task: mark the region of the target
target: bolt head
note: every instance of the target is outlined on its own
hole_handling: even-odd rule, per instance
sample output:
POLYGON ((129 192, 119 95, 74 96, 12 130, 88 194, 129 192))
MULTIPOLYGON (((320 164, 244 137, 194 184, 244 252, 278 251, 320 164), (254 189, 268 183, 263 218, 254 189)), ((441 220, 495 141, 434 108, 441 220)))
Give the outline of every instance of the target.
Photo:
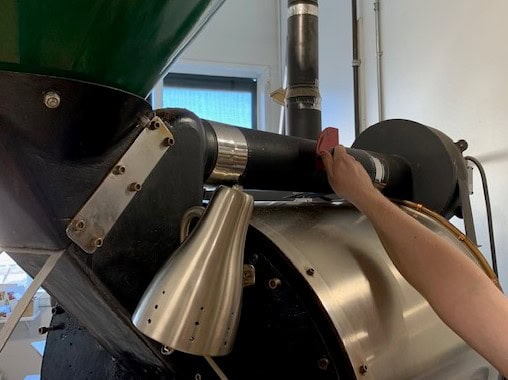
POLYGON ((313 276, 315 272, 314 268, 308 268, 306 272, 308 274, 306 275, 313 276))
POLYGON ((329 359, 325 358, 321 358, 320 360, 319 358, 318 365, 319 369, 323 370, 327 370, 329 365, 329 359))
POLYGON ((269 280, 268 285, 270 289, 274 290, 278 288, 281 284, 281 280, 278 278, 273 278, 269 280))
POLYGON ((100 238, 96 238, 92 239, 92 246, 98 248, 102 247, 103 243, 103 239, 99 237, 100 238))
POLYGON ((173 146, 175 142, 173 138, 169 137, 166 137, 163 141, 163 145, 166 146, 173 146))
POLYGON ((61 100, 59 94, 54 91, 49 91, 44 94, 43 100, 46 107, 50 109, 54 109, 59 107, 60 103, 61 100))
POLYGON ((149 127, 151 130, 155 130, 160 128, 161 127, 161 123, 158 121, 156 120, 151 122, 149 127))
POLYGON ((129 187, 129 190, 133 192, 138 192, 142 189, 142 185, 140 183, 134 182, 135 183, 131 183, 129 187))
POLYGON ((80 219, 81 220, 74 220, 72 224, 72 229, 76 231, 83 231, 86 227, 86 223, 84 220, 80 219))
POLYGON ((164 344, 161 348, 161 354, 165 356, 167 356, 171 355, 174 351, 175 350, 171 349, 167 346, 164 346, 164 344))
POLYGON ((118 165, 114 167, 113 173, 116 175, 121 175, 125 173, 126 171, 126 170, 125 166, 121 165, 118 165))

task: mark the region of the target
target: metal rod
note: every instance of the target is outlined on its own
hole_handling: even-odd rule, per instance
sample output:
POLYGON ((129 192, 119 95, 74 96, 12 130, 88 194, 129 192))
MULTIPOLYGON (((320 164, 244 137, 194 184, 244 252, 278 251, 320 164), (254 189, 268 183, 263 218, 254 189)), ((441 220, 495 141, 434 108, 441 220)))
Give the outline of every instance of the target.
MULTIPOLYGON (((285 107, 281 107, 281 109, 279 117, 279 126, 278 133, 281 135, 285 135, 286 133, 285 118, 285 107)), ((286 90, 287 82, 287 64, 285 64, 284 67, 283 79, 283 83, 282 88, 286 90)))
MULTIPOLYGON (((287 33, 283 25, 283 14, 287 19, 286 13, 288 8, 284 6, 280 0, 277 3, 278 18, 280 27, 279 28, 279 36, 278 40, 279 54, 279 63, 281 68, 280 71, 282 87, 281 88, 285 90, 287 85, 287 54, 286 52, 288 48, 286 43, 287 41, 286 37, 287 33)), ((283 104, 280 109, 279 118, 279 122, 278 133, 285 136, 285 107, 283 104)))
POLYGON ((58 251, 51 254, 41 269, 23 295, 0 332, 0 352, 1 352, 29 304, 35 294, 57 263, 64 251, 58 251))
POLYGON ((479 160, 474 157, 470 156, 466 156, 465 159, 474 163, 479 171, 481 177, 484 196, 486 208, 488 227, 490 247, 491 251, 492 265, 493 270, 497 277, 499 276, 498 272, 497 257, 495 245, 492 212, 489 191, 487 181, 487 177, 484 169, 482 165, 479 160))
POLYGON ((220 380, 228 380, 227 376, 224 373, 216 363, 213 359, 213 358, 209 356, 204 356, 205 359, 218 377, 219 377, 220 380))
POLYGON ((355 138, 358 137, 361 131, 360 128, 360 110, 359 87, 359 70, 361 62, 360 62, 358 50, 358 31, 357 8, 357 0, 352 0, 351 6, 352 8, 352 51, 353 59, 352 63, 353 69, 353 81, 354 103, 354 114, 355 134, 355 138))
POLYGON ((374 3, 375 19, 376 43, 377 69, 377 79, 378 101, 378 116, 380 122, 384 120, 383 88, 382 75, 382 56, 383 54, 381 46, 380 16, 380 0, 376 0, 374 3))

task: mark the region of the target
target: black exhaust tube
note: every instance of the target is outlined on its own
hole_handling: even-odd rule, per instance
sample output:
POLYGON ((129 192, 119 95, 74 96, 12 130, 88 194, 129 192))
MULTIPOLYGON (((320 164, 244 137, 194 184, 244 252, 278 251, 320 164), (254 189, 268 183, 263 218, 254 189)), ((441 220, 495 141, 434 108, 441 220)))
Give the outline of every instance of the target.
POLYGON ((301 137, 309 139, 317 139, 321 131, 321 98, 319 93, 318 48, 318 0, 288 0, 287 37, 287 85, 285 101, 286 119, 286 133, 290 136, 301 137))
MULTIPOLYGON (((245 189, 305 192, 327 194, 334 193, 330 187, 320 158, 316 154, 316 141, 309 139, 241 128, 206 120, 202 120, 206 135, 207 147, 207 160, 205 172, 205 182, 211 184, 241 184, 245 189)), ((409 164, 401 157, 355 149, 347 149, 347 152, 364 166, 374 184, 388 196, 400 199, 411 199, 412 191, 412 179, 409 164)))

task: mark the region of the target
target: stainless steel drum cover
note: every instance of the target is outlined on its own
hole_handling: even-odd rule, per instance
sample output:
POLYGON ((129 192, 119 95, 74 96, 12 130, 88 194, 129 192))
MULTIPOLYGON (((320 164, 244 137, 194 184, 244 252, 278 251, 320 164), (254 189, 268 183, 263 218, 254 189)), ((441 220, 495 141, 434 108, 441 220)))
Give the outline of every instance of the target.
MULTIPOLYGON (((393 265, 377 236, 376 232, 366 217, 349 205, 284 202, 256 204, 251 224, 275 244, 312 288, 334 326, 358 378, 379 380, 412 379, 497 379, 497 372, 441 321, 420 294, 404 279, 393 265)), ((417 205, 407 203, 401 208, 436 233, 448 239, 485 270, 489 271, 488 266, 475 250, 475 246, 447 221, 417 205)))

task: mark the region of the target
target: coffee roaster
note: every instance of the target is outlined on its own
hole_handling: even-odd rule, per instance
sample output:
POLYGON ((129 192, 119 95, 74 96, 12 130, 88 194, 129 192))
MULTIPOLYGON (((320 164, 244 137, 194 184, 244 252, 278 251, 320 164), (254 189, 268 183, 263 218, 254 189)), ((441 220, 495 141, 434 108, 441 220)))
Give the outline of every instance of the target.
MULTIPOLYGON (((6 29, 0 49, 0 202, 0 245, 53 296, 55 306, 42 367, 42 379, 290 379, 494 379, 498 373, 440 321, 429 306, 393 267, 369 221, 350 205, 333 198, 316 153, 316 139, 321 129, 317 63, 317 0, 288 1, 288 85, 284 97, 288 136, 246 129, 199 118, 188 109, 153 109, 144 98, 163 72, 221 4, 220 0, 155 1, 141 5, 128 2, 96 0, 84 2, 7 2, 0 16, 6 29)), ((348 150, 367 170, 376 186, 400 204, 400 208, 437 233, 448 238, 495 280, 494 275, 472 241, 446 220, 455 215, 463 217, 473 239, 462 146, 439 131, 409 120, 387 120, 366 129, 348 150)), ((7 324, 0 339, 6 338, 7 324)))

